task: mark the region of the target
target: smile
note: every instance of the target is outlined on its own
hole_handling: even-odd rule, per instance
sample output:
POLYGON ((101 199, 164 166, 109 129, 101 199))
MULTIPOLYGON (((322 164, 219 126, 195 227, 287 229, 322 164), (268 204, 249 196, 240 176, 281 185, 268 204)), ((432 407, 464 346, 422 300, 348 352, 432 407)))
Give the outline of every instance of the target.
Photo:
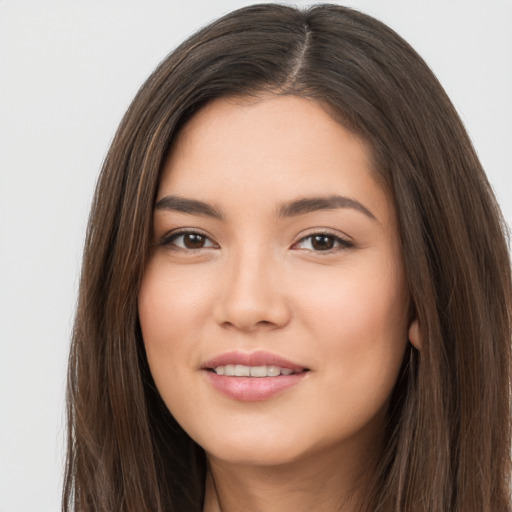
POLYGON ((208 383, 218 392, 228 398, 244 402, 264 401, 272 398, 304 382, 304 378, 310 374, 310 369, 301 364, 290 361, 274 354, 263 351, 257 351, 252 353, 236 352, 224 353, 208 361, 202 365, 203 375, 208 383))
POLYGON ((294 373, 300 373, 289 368, 274 366, 269 366, 265 365, 261 366, 248 366, 239 364, 235 365, 228 365, 218 366, 212 369, 218 375, 242 377, 255 377, 259 378, 268 377, 277 377, 281 375, 290 375, 294 373))

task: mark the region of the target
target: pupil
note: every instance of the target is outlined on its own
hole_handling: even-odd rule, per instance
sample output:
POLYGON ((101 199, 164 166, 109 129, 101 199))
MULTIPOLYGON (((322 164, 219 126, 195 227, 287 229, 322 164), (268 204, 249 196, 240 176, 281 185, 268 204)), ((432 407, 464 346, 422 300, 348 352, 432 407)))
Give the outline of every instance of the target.
POLYGON ((188 234, 184 236, 184 244, 187 248, 192 249, 202 248, 204 246, 205 238, 203 235, 197 234, 188 234))
POLYGON ((333 237, 322 235, 317 235, 313 237, 312 241, 312 245, 314 249, 319 250, 327 250, 332 249, 334 245, 334 241, 333 237))

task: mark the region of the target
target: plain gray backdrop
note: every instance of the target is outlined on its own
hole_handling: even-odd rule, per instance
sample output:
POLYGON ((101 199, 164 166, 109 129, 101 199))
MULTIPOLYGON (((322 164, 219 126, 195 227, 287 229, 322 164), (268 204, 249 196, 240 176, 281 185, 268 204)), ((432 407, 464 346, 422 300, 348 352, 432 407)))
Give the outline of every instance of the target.
MULTIPOLYGON (((0 393, 0 512, 59 511, 65 426, 63 412, 66 360, 77 290, 78 275, 88 209, 97 175, 111 138, 125 110, 140 85, 163 57, 188 35, 207 22, 231 10, 254 2, 238 0, 137 1, 107 1, 0 0, 0 393)), ((512 218, 512 97, 512 0, 348 0, 342 4, 353 6, 386 22, 414 46, 436 73, 463 118, 510 225, 512 218)), ((316 3, 297 1, 295 6, 316 3)))

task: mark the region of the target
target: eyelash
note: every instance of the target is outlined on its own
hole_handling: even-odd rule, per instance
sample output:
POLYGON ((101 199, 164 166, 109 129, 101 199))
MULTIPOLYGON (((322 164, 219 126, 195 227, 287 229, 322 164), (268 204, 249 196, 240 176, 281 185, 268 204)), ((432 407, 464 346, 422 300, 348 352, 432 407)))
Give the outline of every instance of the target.
POLYGON ((294 243, 292 247, 294 247, 302 243, 307 240, 311 240, 310 245, 315 237, 318 237, 331 239, 337 246, 324 250, 305 249, 321 254, 330 254, 353 248, 354 247, 354 243, 346 239, 339 236, 339 235, 324 229, 325 230, 313 232, 303 237, 294 243))
MULTIPOLYGON (((165 246, 174 251, 194 251, 213 248, 217 248, 220 247, 205 234, 199 231, 189 230, 182 230, 177 232, 173 232, 163 237, 157 245, 165 246), (202 237, 203 240, 207 240, 212 244, 206 247, 190 248, 176 246, 176 240, 187 235, 202 237)), ((305 249, 320 254, 330 254, 355 247, 353 243, 327 230, 314 232, 303 237, 293 244, 292 248, 302 243, 308 239, 312 241, 314 237, 321 237, 331 239, 335 246, 325 250, 305 249)))
POLYGON ((161 241, 158 245, 167 247, 172 250, 177 251, 192 251, 204 249, 216 248, 216 244, 205 234, 199 231, 191 230, 180 230, 182 231, 172 232, 164 236, 161 241), (188 235, 201 237, 205 240, 209 240, 212 245, 207 247, 194 248, 180 247, 176 246, 175 242, 178 238, 187 236, 188 235))

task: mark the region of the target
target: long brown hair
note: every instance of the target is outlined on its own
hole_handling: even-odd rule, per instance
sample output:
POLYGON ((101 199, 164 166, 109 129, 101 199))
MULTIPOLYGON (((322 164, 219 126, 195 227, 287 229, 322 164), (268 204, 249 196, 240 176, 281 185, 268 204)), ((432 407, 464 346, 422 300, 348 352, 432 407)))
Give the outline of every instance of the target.
POLYGON ((361 136, 371 148, 375 173, 394 199, 399 222, 406 272, 415 315, 420 325, 423 342, 421 352, 409 347, 389 408, 385 449, 361 511, 430 512, 510 512, 510 448, 511 444, 510 387, 512 300, 510 265, 503 219, 480 163, 456 111, 427 65, 397 34, 377 20, 350 9, 332 5, 318 5, 304 10, 268 3, 240 9, 203 28, 169 55, 143 85, 124 117, 105 160, 96 191, 88 227, 68 375, 68 451, 63 504, 63 511, 199 512, 202 508, 205 473, 205 454, 177 424, 159 396, 148 369, 137 314, 137 297, 150 243, 153 210, 160 170, 181 127, 208 101, 225 95, 292 94, 317 100, 343 125, 361 136))

